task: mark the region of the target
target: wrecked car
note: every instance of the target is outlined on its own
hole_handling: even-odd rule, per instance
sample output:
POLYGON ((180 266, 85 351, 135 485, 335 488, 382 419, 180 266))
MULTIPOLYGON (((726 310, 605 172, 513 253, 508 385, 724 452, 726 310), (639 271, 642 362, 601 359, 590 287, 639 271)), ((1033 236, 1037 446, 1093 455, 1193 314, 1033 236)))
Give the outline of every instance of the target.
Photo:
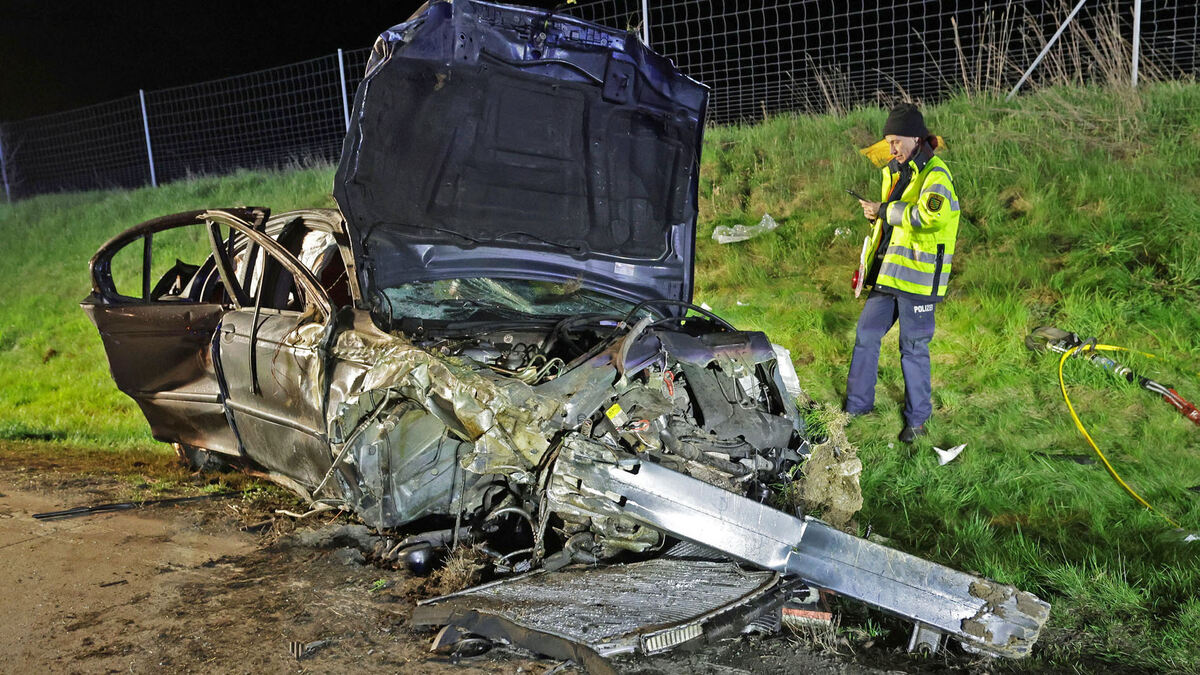
MULTIPOLYGON (((382 554, 420 567, 437 551, 469 543, 489 555, 497 572, 521 572, 543 591, 569 575, 616 569, 617 587, 657 564, 649 578, 714 579, 711 583, 657 586, 656 593, 701 593, 748 584, 745 591, 695 601, 688 612, 572 638, 569 630, 535 625, 546 612, 498 617, 520 604, 510 598, 487 611, 482 595, 461 595, 422 608, 422 620, 500 639, 557 636, 537 648, 581 660, 635 649, 650 653, 703 637, 717 615, 745 622, 774 610, 799 582, 850 596, 914 621, 913 641, 934 648, 944 633, 977 651, 1008 656, 1027 654, 1048 614, 1048 605, 1025 592, 943 567, 838 531, 821 521, 772 509, 812 445, 788 383, 797 380, 790 360, 761 333, 742 331, 692 302, 699 160, 708 90, 626 33, 540 10, 460 0, 436 3, 379 37, 358 91, 333 190, 339 208, 274 213, 259 207, 209 209, 168 216, 137 225, 103 245, 91 261, 92 293, 82 304, 101 334, 116 385, 139 404, 154 434, 197 465, 230 464, 272 479, 300 494, 313 508, 343 508, 397 543, 382 554), (678 555, 678 541, 699 549, 678 555)), ((517 587, 487 585, 493 594, 517 587)))

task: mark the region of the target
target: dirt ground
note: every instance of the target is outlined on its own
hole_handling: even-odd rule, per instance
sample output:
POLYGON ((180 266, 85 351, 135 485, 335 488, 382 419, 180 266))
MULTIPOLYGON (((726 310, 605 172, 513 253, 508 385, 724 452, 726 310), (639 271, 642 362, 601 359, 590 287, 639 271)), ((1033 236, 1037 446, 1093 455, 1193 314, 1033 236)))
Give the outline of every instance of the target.
MULTIPOLYGON (((432 595, 429 580, 360 563, 347 548, 300 545, 297 530, 329 527, 328 518, 299 523, 273 513, 277 507, 299 508, 286 494, 238 476, 221 479, 189 475, 159 453, 107 453, 31 444, 0 444, 0 586, 0 615, 6 630, 0 631, 0 672, 212 672, 513 673, 578 672, 574 667, 507 646, 455 662, 429 651, 432 635, 407 626, 414 600, 432 595), (47 521, 33 519, 32 514, 79 506, 127 500, 193 495, 233 488, 237 497, 47 521)), ((855 661, 844 637, 842 645, 788 635, 770 638, 734 638, 697 650, 613 662, 619 672, 655 674, 802 672, 825 673, 883 672, 855 661)))

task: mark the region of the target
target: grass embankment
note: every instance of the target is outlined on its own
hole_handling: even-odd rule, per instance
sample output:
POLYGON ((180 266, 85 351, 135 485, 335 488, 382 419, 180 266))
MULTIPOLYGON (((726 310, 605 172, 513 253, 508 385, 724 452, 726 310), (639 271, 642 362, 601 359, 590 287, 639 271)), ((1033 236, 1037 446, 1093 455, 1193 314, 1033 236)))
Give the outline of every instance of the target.
MULTIPOLYGON (((961 98, 927 110, 929 125, 949 141, 946 153, 964 209, 949 300, 938 308, 938 332, 933 344, 935 408, 930 437, 910 449, 896 443, 903 393, 895 332, 885 340, 876 415, 855 420, 848 431, 864 462, 862 522, 912 552, 1036 592, 1055 606, 1033 665, 1067 669, 1101 661, 1133 668, 1189 670, 1200 669, 1200 542, 1189 543, 1122 493, 1098 464, 1082 465, 1060 457, 1089 453, 1064 410, 1057 386, 1055 357, 1027 353, 1022 338, 1036 325, 1049 324, 1160 355, 1154 360, 1131 356, 1122 360, 1198 399, 1200 387, 1200 86, 1162 84, 1136 95, 1091 89, 1050 89, 1010 102, 961 98), (968 444, 955 462, 940 468, 930 447, 968 444)), ((866 225, 845 188, 874 193, 879 173, 854 151, 876 140, 885 112, 865 109, 841 117, 779 117, 758 125, 710 130, 703 159, 696 297, 744 328, 760 329, 793 351, 803 385, 816 401, 840 403, 860 304, 848 287, 866 225), (756 223, 764 211, 773 214, 781 228, 749 242, 720 246, 708 238, 716 224, 756 223)), ((150 190, 41 197, 0 209, 5 260, 0 275, 0 438, 56 439, 126 448, 151 444, 139 412, 111 384, 98 337, 76 303, 87 293, 86 261, 103 240, 138 221, 185 209, 252 203, 279 209, 330 204, 331 168, 288 173, 206 178, 150 190)), ((1192 530, 1200 530, 1200 495, 1185 489, 1200 484, 1200 431, 1159 400, 1077 361, 1066 372, 1079 413, 1126 479, 1150 502, 1192 530)))

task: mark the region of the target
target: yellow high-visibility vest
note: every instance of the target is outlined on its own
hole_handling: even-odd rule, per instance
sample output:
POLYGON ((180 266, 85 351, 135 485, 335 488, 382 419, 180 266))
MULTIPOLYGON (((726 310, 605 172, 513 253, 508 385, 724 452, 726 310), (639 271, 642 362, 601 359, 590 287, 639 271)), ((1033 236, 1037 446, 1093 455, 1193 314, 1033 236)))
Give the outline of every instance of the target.
POLYGON ((884 222, 892 226, 892 232, 875 283, 875 287, 890 287, 913 294, 929 296, 935 300, 945 296, 951 271, 960 214, 960 205, 953 187, 951 174, 943 161, 934 155, 918 173, 915 163, 909 161, 910 167, 916 174, 901 195, 888 198, 900 175, 889 166, 883 167, 880 215, 872 235, 872 250, 877 249, 884 222))

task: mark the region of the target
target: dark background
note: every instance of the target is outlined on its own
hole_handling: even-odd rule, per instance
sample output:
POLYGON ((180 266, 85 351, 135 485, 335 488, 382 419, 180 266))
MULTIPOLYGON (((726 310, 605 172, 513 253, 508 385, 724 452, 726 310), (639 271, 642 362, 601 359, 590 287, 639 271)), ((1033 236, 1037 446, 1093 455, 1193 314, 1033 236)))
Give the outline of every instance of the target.
MULTIPOLYGON (((418 0, 390 0, 314 1, 204 0, 198 3, 175 0, 116 0, 108 3, 91 0, 0 0, 0 120, 10 121, 79 107, 137 93, 137 89, 154 90, 244 73, 335 53, 338 48, 348 50, 369 47, 383 30, 407 19, 422 2, 418 0)), ((522 4, 547 7, 555 3, 524 0, 522 4)))
MULTIPOLYGON (((422 4, 420 0, 263 0, 204 0, 198 3, 167 0, 119 0, 109 3, 79 0, 0 0, 0 121, 10 122, 154 90, 231 76, 370 46, 381 31, 406 19, 422 4)), ((958 14, 963 46, 970 53, 984 16, 1001 14, 1008 0, 968 0, 950 5, 933 0, 904 0, 894 3, 862 0, 702 0, 669 6, 650 0, 655 22, 654 46, 680 55, 680 69, 717 89, 710 119, 741 119, 746 110, 725 110, 721 90, 736 90, 752 100, 790 89, 772 78, 811 79, 811 68, 855 69, 873 81, 856 83, 856 88, 891 90, 888 77, 895 77, 911 89, 914 82, 936 81, 946 76, 931 66, 932 53, 950 49, 947 15, 958 14), (749 37, 758 47, 752 55, 736 47, 748 38, 737 20, 731 24, 704 20, 751 7, 766 20, 749 37), (753 91, 726 69, 760 73, 762 92, 753 91), (928 32, 929 44, 913 37, 912 28, 928 32)), ((1196 34, 1196 2, 1168 0, 1143 6, 1148 32, 1156 24, 1185 37, 1196 34)), ((1035 15, 1052 8, 1059 12, 1043 18, 1047 37, 1073 2, 1065 0, 1019 0, 1020 8, 1035 15)), ((1178 39, 1165 45, 1164 62, 1193 61, 1195 45, 1178 39)), ((825 100, 767 101, 772 109, 824 109, 825 100)), ((562 0, 516 0, 522 4, 551 8, 562 0)), ((1128 24, 1132 4, 1121 3, 1122 24, 1128 24)), ((1089 2, 1078 22, 1103 4, 1089 2)))

